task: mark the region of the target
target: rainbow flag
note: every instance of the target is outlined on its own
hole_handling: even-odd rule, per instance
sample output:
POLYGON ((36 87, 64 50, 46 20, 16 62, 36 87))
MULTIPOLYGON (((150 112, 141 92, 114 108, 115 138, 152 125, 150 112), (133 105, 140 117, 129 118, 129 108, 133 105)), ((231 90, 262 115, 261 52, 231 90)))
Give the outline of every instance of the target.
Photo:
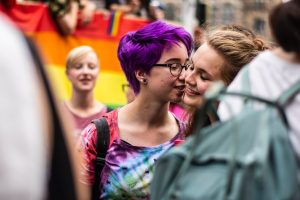
POLYGON ((115 12, 108 18, 106 14, 99 12, 95 13, 93 21, 85 26, 78 26, 72 35, 64 36, 60 35, 56 28, 51 16, 48 11, 47 4, 39 3, 17 3, 12 9, 5 9, 0 5, 0 14, 5 14, 26 34, 30 36, 37 44, 45 60, 46 66, 60 99, 68 99, 71 94, 71 85, 65 74, 65 60, 69 51, 74 48, 81 45, 89 45, 95 50, 100 60, 100 74, 94 91, 96 99, 112 107, 120 106, 126 103, 126 99, 125 95, 122 91, 122 84, 126 83, 126 79, 121 69, 117 56, 117 49, 120 38, 128 32, 136 30, 148 24, 148 20, 128 18, 121 13, 115 12))
POLYGON ((111 14, 109 21, 108 29, 108 33, 109 35, 114 37, 118 35, 120 23, 122 14, 124 14, 120 11, 113 11, 111 14))

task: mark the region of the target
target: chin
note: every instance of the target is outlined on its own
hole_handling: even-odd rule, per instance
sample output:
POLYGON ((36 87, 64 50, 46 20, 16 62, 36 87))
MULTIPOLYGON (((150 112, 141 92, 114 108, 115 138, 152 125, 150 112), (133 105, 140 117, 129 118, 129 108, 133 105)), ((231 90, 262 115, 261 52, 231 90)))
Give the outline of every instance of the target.
POLYGON ((78 90, 84 92, 88 92, 93 90, 93 88, 87 87, 89 88, 85 87, 80 87, 82 88, 78 88, 78 90))
POLYGON ((182 102, 183 96, 183 94, 177 94, 176 97, 172 98, 171 97, 171 102, 177 103, 182 102))
POLYGON ((183 103, 190 107, 196 108, 202 105, 203 103, 203 99, 199 100, 201 99, 191 99, 185 96, 183 100, 183 103))

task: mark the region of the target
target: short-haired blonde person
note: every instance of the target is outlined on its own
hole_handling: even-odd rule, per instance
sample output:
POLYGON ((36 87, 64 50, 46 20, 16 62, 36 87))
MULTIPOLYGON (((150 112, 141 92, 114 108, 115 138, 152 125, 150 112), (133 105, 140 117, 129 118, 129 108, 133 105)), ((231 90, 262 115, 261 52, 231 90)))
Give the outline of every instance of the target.
POLYGON ((89 46, 80 46, 75 48, 70 51, 67 57, 66 64, 66 74, 68 78, 72 85, 72 91, 71 98, 65 101, 64 105, 74 119, 76 131, 76 135, 80 133, 93 119, 99 118, 105 114, 108 110, 107 106, 95 99, 94 94, 94 89, 100 70, 100 64, 97 55, 93 49, 89 46))

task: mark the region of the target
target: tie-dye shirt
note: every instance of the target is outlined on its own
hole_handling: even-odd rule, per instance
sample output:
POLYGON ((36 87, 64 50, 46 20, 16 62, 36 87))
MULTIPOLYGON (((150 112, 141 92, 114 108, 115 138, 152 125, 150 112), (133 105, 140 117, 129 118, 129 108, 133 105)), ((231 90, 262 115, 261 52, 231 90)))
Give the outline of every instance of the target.
MULTIPOLYGON (((111 137, 110 146, 106 156, 106 163, 101 174, 100 188, 102 188, 100 199, 114 199, 123 200, 137 199, 139 200, 150 199, 149 186, 150 182, 152 179, 155 161, 166 151, 177 144, 182 142, 184 138, 184 124, 177 119, 179 126, 179 133, 173 138, 171 140, 159 145, 150 147, 140 147, 134 146, 122 140, 118 137, 117 118, 118 109, 104 116, 107 120, 110 128, 110 133, 111 137)), ((95 159, 96 155, 95 143, 96 139, 96 129, 94 124, 90 124, 82 133, 82 147, 84 151, 84 157, 86 161, 86 166, 84 166, 84 174, 87 175, 87 183, 92 185, 94 177, 94 167, 93 163, 95 159)))

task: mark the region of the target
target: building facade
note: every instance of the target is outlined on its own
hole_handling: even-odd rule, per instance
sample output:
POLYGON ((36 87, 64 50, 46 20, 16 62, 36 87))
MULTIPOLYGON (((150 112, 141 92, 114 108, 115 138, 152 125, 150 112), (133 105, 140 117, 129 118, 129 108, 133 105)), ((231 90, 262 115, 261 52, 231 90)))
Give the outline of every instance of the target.
POLYGON ((257 34, 266 39, 271 40, 271 35, 268 23, 268 16, 271 9, 277 4, 282 2, 282 0, 161 0, 166 4, 168 9, 166 13, 167 19, 177 21, 181 23, 190 31, 195 26, 197 26, 199 19, 199 12, 197 15, 197 4, 201 3, 205 5, 205 15, 206 23, 210 26, 214 26, 228 24, 239 24, 244 26, 252 30, 257 34))
POLYGON ((215 25, 226 24, 234 23, 242 25, 249 28, 262 37, 271 40, 271 35, 268 23, 268 16, 271 9, 277 4, 281 2, 281 0, 238 0, 240 1, 232 0, 204 0, 207 5, 208 12, 207 17, 207 23, 213 26, 215 25))

